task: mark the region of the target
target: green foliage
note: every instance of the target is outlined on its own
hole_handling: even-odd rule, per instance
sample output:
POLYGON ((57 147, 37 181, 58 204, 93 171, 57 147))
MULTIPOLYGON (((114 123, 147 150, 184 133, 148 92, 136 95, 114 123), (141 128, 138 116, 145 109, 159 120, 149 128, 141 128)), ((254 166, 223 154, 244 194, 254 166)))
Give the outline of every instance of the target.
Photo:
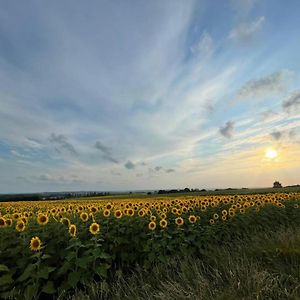
MULTIPOLYGON (((221 203, 208 205, 204 210, 188 200, 181 203, 187 206, 185 210, 179 212, 185 223, 179 227, 174 221, 179 215, 166 211, 167 228, 160 228, 161 211, 150 206, 149 215, 140 217, 136 212, 134 216, 124 215, 118 220, 112 215, 104 218, 103 213, 94 213, 87 222, 81 221, 78 212, 69 212, 64 214, 77 228, 77 233, 74 237, 69 234, 68 227, 61 222, 58 216, 49 214, 49 222, 45 225, 39 225, 35 218, 28 218, 25 231, 19 232, 15 231, 15 224, 0 228, 0 298, 31 299, 50 297, 72 293, 76 290, 83 290, 92 282, 96 282, 96 292, 102 296, 115 292, 121 300, 132 294, 117 289, 112 282, 122 285, 127 285, 123 278, 129 278, 133 268, 138 264, 146 285, 144 292, 150 299, 152 294, 148 287, 154 284, 157 290, 156 299, 202 299, 217 299, 218 292, 223 287, 222 300, 234 295, 240 299, 251 292, 253 297, 271 297, 270 291, 265 292, 263 285, 274 283, 270 290, 284 287, 289 289, 291 295, 296 294, 296 282, 299 278, 299 260, 300 238, 287 240, 285 235, 278 243, 266 237, 264 245, 259 241, 244 247, 241 255, 232 257, 233 247, 237 241, 245 241, 249 238, 264 233, 269 238, 269 233, 280 228, 300 227, 300 209, 294 205, 300 205, 300 200, 290 198, 281 206, 268 202, 252 205, 248 204, 244 211, 236 208, 234 216, 221 219, 223 210, 229 211, 233 203, 221 203), (42 250, 34 252, 30 248, 30 239, 37 235, 42 242, 42 250), (101 227, 99 234, 94 235, 89 232, 89 227, 92 222, 98 222, 101 227), (151 231, 148 227, 150 215, 156 218, 157 229, 151 231), (147 272, 163 282, 163 286, 147 277, 147 272), (243 289, 239 288, 248 275, 251 279, 243 289), (194 215, 198 217, 197 223, 190 223, 188 217, 194 215), (191 256, 195 259, 181 264, 181 260, 191 256), (174 274, 180 274, 180 282, 175 281, 174 274), (188 272, 189 267, 198 275, 188 272), (176 256, 179 260, 169 261, 176 256), (207 289, 203 294, 198 291, 207 289), (147 286, 147 280, 152 281, 147 286), (223 258, 224 264, 220 263, 223 258)), ((133 294, 131 299, 139 299, 139 294, 133 294)), ((5 215, 7 211, 0 208, 1 215, 5 215)), ((138 284, 137 278, 131 284, 138 284)), ((239 250, 240 245, 234 247, 239 250)), ((281 203, 279 198, 276 203, 281 203)))

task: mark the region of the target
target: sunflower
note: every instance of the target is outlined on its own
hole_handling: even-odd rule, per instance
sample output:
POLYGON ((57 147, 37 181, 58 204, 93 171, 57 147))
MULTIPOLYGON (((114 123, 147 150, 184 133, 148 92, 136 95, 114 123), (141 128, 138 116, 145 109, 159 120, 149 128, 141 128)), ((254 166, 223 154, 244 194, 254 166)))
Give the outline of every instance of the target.
POLYGON ((62 218, 60 221, 61 223, 68 227, 70 226, 70 220, 67 218, 62 218))
POLYGON ((114 216, 119 219, 120 218, 122 217, 122 211, 121 210, 117 210, 114 212, 114 216))
POLYGON ((243 214, 245 213, 245 209, 244 208, 240 208, 240 213, 243 214))
POLYGON ((103 216, 105 217, 109 217, 110 215, 110 210, 109 209, 105 209, 103 212, 103 216))
POLYGON ((130 207, 127 211, 127 213, 131 218, 134 214, 134 210, 131 208, 130 207))
POLYGON ((77 228, 75 224, 71 224, 69 227, 69 234, 73 237, 75 237, 77 232, 77 228))
POLYGON ((153 221, 152 221, 148 224, 148 228, 151 230, 155 230, 156 226, 156 223, 153 221))
POLYGON ((0 228, 3 227, 7 226, 6 225, 6 220, 2 217, 0 217, 0 228))
POLYGON ((40 237, 33 237, 30 242, 30 249, 33 251, 39 251, 41 248, 42 243, 40 239, 38 238, 40 237))
POLYGON ((152 215, 151 214, 150 221, 155 222, 156 220, 156 216, 152 215))
POLYGON ((141 217, 143 217, 145 214, 144 210, 142 208, 140 211, 139 209, 138 215, 141 217))
POLYGON ((175 221, 176 225, 181 226, 184 224, 184 221, 182 217, 179 217, 175 219, 175 221))
POLYGON ((20 232, 24 231, 25 229, 25 223, 22 221, 18 221, 16 226, 16 230, 20 232))
POLYGON ((90 233, 94 235, 98 234, 98 233, 100 229, 100 225, 97 223, 92 223, 89 228, 90 233))
POLYGON ((193 215, 190 215, 188 219, 189 219, 189 222, 193 224, 196 223, 197 219, 197 217, 193 215))
MULTIPOLYGON (((5 222, 6 226, 10 227, 12 224, 12 219, 5 219, 5 222)), ((1 226, 0 225, 0 227, 1 227, 1 226)))
POLYGON ((46 225, 48 223, 49 219, 47 215, 45 214, 41 214, 37 217, 37 221, 39 225, 46 225))
POLYGON ((226 221, 227 218, 226 215, 222 215, 222 217, 221 217, 223 221, 226 221))
POLYGON ((82 212, 80 215, 80 219, 84 222, 87 222, 89 218, 88 214, 86 212, 82 212))
POLYGON ((161 225, 159 226, 163 228, 167 227, 168 222, 167 221, 166 219, 161 219, 159 223, 161 225))
POLYGON ((161 219, 166 219, 167 217, 166 213, 162 213, 160 216, 161 219))
POLYGON ((212 226, 215 222, 214 219, 210 219, 209 221, 212 226))
POLYGON ((91 210, 93 213, 97 212, 97 209, 94 205, 93 207, 92 205, 91 210))
POLYGON ((216 221, 219 217, 219 216, 216 212, 213 216, 213 217, 216 221))
POLYGON ((299 207, 299 205, 298 204, 294 204, 293 208, 294 207, 296 209, 300 208, 299 207))

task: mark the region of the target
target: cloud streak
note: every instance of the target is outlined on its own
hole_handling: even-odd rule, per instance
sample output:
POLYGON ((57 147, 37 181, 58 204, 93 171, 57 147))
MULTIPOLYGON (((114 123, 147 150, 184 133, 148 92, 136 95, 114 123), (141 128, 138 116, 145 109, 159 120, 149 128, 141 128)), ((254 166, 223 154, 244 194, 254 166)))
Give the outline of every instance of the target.
POLYGON ((232 29, 229 35, 230 40, 231 39, 236 40, 241 43, 247 43, 252 40, 255 34, 260 31, 265 21, 265 17, 264 16, 260 16, 260 17, 250 23, 243 23, 232 29))

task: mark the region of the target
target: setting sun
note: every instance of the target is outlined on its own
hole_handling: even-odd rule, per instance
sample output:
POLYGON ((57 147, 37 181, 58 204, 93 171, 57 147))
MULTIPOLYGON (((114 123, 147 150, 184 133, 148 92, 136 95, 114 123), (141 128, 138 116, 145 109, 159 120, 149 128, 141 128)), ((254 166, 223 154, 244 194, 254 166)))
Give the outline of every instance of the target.
POLYGON ((265 153, 265 157, 272 159, 277 157, 278 155, 277 151, 272 148, 268 148, 270 149, 267 149, 265 153))

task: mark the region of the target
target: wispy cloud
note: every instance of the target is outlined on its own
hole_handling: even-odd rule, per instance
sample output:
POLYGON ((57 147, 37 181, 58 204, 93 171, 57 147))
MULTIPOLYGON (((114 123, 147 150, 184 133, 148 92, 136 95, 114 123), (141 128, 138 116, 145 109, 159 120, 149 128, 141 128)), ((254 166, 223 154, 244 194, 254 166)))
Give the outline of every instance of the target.
POLYGON ((103 159, 117 164, 120 162, 112 156, 112 151, 111 147, 109 147, 104 145, 99 141, 98 140, 95 144, 95 148, 99 150, 103 155, 102 154, 103 159))
POLYGON ((255 101, 269 96, 282 94, 287 88, 287 82, 293 72, 286 70, 282 70, 258 79, 254 79, 247 82, 237 91, 236 99, 241 100, 246 100, 250 98, 255 101))
POLYGON ((284 100, 282 105, 285 110, 290 113, 297 112, 297 111, 300 107, 300 91, 294 91, 291 95, 287 97, 288 98, 284 100))
POLYGON ((198 54, 203 56, 207 56, 212 54, 214 46, 212 37, 211 36, 208 32, 204 31, 201 36, 199 41, 194 45, 191 48, 192 53, 194 54, 198 54))
POLYGON ((55 149, 58 153, 65 152, 66 152, 73 155, 78 155, 77 151, 76 151, 74 146, 69 142, 68 143, 68 139, 65 135, 61 134, 58 134, 52 133, 49 139, 50 143, 53 143, 55 147, 55 149))
POLYGON ((257 32, 262 28, 264 21, 265 23, 265 18, 264 16, 260 16, 260 17, 250 23, 243 23, 232 29, 229 35, 230 40, 231 39, 236 40, 241 43, 247 43, 252 40, 252 39, 257 32))

